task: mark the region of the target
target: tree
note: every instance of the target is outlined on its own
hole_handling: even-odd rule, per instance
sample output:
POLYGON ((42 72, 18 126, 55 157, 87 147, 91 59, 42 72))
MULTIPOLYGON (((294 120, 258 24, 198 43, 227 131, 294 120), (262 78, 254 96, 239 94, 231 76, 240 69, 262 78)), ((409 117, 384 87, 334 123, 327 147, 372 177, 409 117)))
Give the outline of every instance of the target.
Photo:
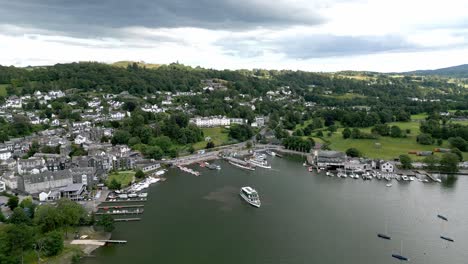
POLYGON ((207 141, 206 148, 206 149, 210 149, 215 147, 215 146, 214 142, 210 141, 208 143, 207 141))
POLYGON ((41 251, 43 251, 45 255, 49 257, 58 255, 63 249, 64 247, 64 242, 63 235, 61 232, 57 231, 53 231, 46 234, 41 238, 37 241, 37 245, 41 251))
POLYGON ((122 144, 127 144, 130 138, 131 138, 131 134, 128 131, 124 130, 117 130, 114 134, 112 138, 111 142, 113 145, 122 144))
POLYGON ((11 248, 12 250, 11 255, 17 255, 21 256, 21 262, 23 262, 23 253, 28 250, 32 248, 33 242, 33 238, 34 232, 32 227, 22 224, 18 225, 12 225, 7 231, 7 235, 12 246, 11 248))
POLYGON ((350 148, 346 150, 346 155, 350 156, 351 157, 359 157, 361 156, 361 152, 355 148, 350 148))
POLYGON ((252 147, 252 143, 253 142, 249 141, 246 143, 246 147, 247 149, 251 149, 252 147))
POLYGON ((316 136, 319 137, 323 137, 323 133, 320 129, 318 132, 317 130, 316 136))
POLYGON ((137 170, 135 174, 135 177, 139 179, 141 179, 145 178, 145 173, 141 170, 137 170))
POLYGON ((63 223, 65 227, 65 231, 67 235, 67 228, 77 226, 80 222, 80 220, 84 218, 86 214, 85 210, 82 206, 77 203, 67 199, 60 199, 57 203, 57 208, 58 210, 61 214, 63 218, 63 223))
POLYGON ((412 159, 407 155, 400 155, 399 158, 401 165, 403 169, 412 169, 412 159))
POLYGON ((428 157, 424 158, 423 163, 425 164, 425 168, 430 171, 434 171, 437 170, 440 161, 439 158, 436 156, 432 155, 430 156, 426 156, 428 157))
POLYGON ((426 145, 431 145, 433 142, 432 136, 429 134, 421 134, 417 136, 417 141, 419 144, 426 145))
POLYGON ((458 172, 459 167, 458 169, 459 158, 456 154, 450 153, 445 153, 442 157, 440 161, 440 169, 442 172, 446 172, 453 173, 458 172))
POLYGON ((466 140, 461 137, 452 137, 448 139, 448 140, 452 148, 456 148, 462 151, 467 151, 468 144, 466 140))
POLYGON ((63 225, 64 220, 60 211, 54 206, 50 204, 46 204, 38 207, 36 211, 34 219, 34 223, 41 228, 42 232, 46 233, 47 232, 55 230, 62 227, 63 225))
POLYGON ((112 179, 108 185, 108 188, 112 190, 119 190, 121 187, 121 183, 119 182, 114 178, 115 179, 112 179))
POLYGON ((29 225, 31 222, 31 218, 25 213, 25 209, 21 208, 22 207, 18 207, 13 210, 13 213, 9 219, 9 221, 10 223, 19 225, 20 224, 24 224, 29 225))
POLYGON ((103 227, 105 232, 112 232, 115 228, 114 223, 114 219, 109 215, 103 215, 99 221, 98 220, 98 225, 103 227))
POLYGON ((451 151, 451 153, 452 153, 458 156, 460 162, 464 161, 463 160, 463 154, 459 149, 455 148, 454 147, 451 151))
POLYGON ((342 133, 344 139, 346 139, 350 138, 351 134, 351 130, 349 128, 345 128, 342 133))
POLYGON ((9 210, 14 210, 17 206, 18 208, 19 198, 16 196, 10 196, 6 205, 11 209, 9 210))
POLYGON ((188 151, 191 155, 192 154, 195 152, 195 149, 191 144, 188 149, 188 151))
POLYGON ((397 138, 402 136, 402 132, 400 128, 401 127, 399 127, 395 125, 391 127, 390 132, 390 136, 394 138, 397 138))

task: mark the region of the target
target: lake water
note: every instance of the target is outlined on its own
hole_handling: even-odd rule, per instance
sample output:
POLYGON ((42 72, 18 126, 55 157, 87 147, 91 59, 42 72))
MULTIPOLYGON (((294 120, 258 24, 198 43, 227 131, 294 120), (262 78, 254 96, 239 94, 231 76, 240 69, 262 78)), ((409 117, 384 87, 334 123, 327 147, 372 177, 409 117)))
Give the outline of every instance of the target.
POLYGON ((393 187, 386 187, 386 181, 370 181, 314 175, 307 171, 300 160, 269 158, 274 169, 268 170, 258 168, 253 172, 242 170, 222 161, 215 161, 222 166, 222 170, 216 171, 195 167, 203 173, 199 178, 173 169, 166 174, 168 181, 151 186, 141 222, 118 223, 112 238, 128 240, 127 245, 115 245, 103 247, 94 252, 95 257, 85 259, 81 262, 86 264, 105 263, 120 264, 139 263, 191 264, 230 263, 288 264, 311 263, 329 264, 342 263, 353 264, 398 263, 390 254, 400 252, 401 244, 403 248, 402 255, 409 257, 412 263, 440 264, 445 263, 468 263, 468 177, 460 176, 457 180, 441 183, 393 182, 393 187), (238 194, 241 186, 251 186, 257 189, 261 197, 262 207, 258 209, 246 204, 238 194), (377 239, 377 233, 386 231, 393 240, 377 239), (455 243, 450 243, 439 238, 441 234, 455 239, 455 243), (448 217, 448 223, 436 217, 439 213, 448 217))

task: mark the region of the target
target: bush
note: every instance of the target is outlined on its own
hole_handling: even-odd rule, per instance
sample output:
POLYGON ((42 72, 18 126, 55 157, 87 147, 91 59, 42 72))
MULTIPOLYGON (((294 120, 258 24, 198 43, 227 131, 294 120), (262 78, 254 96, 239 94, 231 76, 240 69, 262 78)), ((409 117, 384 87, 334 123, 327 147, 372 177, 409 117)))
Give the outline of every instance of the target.
POLYGON ((351 137, 351 130, 349 128, 345 128, 342 133, 344 139, 347 139, 351 137))
POLYGON ((433 144, 433 140, 431 135, 429 134, 421 134, 417 136, 417 142, 420 144, 425 145, 429 145, 433 144))
POLYGON ((110 183, 108 184, 108 188, 112 190, 119 190, 121 187, 121 183, 116 180, 117 179, 112 179, 110 183))
POLYGON ((461 151, 467 151, 468 147, 468 144, 466 140, 460 137, 452 137, 448 139, 448 140, 452 148, 456 148, 460 150, 461 151))
POLYGON ((210 149, 215 147, 215 145, 212 141, 208 141, 210 142, 207 142, 206 147, 206 149, 210 149))
POLYGON ((41 239, 37 242, 42 246, 42 250, 46 256, 50 257, 51 256, 55 256, 59 254, 63 249, 64 247, 63 234, 58 231, 53 231, 48 233, 41 239))
POLYGON ((135 174, 135 177, 139 179, 141 179, 145 178, 145 173, 141 170, 137 170, 135 174))
POLYGON ((359 157, 361 156, 361 152, 358 149, 354 148, 350 148, 346 150, 346 155, 352 157, 359 157))
POLYGON ((411 169, 412 167, 412 159, 407 155, 400 155, 399 158, 401 164, 403 169, 411 169))

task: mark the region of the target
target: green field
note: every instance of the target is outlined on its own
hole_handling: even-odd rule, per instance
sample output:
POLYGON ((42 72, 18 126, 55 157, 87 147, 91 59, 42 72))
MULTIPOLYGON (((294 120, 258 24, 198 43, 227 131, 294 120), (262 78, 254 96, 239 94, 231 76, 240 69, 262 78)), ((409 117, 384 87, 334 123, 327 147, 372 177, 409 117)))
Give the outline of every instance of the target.
MULTIPOLYGON (((341 128, 329 138, 325 137, 331 141, 330 148, 334 150, 345 151, 349 148, 355 147, 362 152, 364 156, 371 158, 387 159, 387 160, 396 158, 402 154, 408 154, 409 151, 433 151, 434 149, 439 147, 448 148, 449 146, 447 141, 443 142, 442 146, 434 145, 421 145, 416 142, 416 138, 419 133, 419 122, 395 122, 393 123, 389 123, 390 126, 395 125, 399 126, 403 130, 410 129, 411 133, 405 138, 401 138, 381 137, 378 139, 343 139, 342 134, 343 128, 341 128), (379 146, 375 143, 380 143, 380 148, 379 146)), ((414 155, 409 156, 415 160, 420 160, 424 158, 414 155)), ((371 128, 363 128, 359 130, 370 133, 371 128)), ((464 152, 464 158, 468 159, 468 153, 464 152)))
MULTIPOLYGON (((203 128, 204 137, 211 137, 212 142, 216 145, 214 146, 219 146, 227 144, 229 140, 228 130, 224 128, 220 127, 215 127, 213 128, 203 128)), ((206 146, 207 142, 204 140, 194 144, 193 147, 197 150, 204 149, 206 146)))
POLYGON ((424 113, 420 113, 422 114, 411 115, 411 120, 425 120, 428 116, 428 114, 424 113))
POLYGON ((6 84, 0 84, 0 96, 5 97, 7 96, 7 91, 6 89, 8 85, 6 84))
POLYGON ((107 184, 111 182, 114 179, 121 184, 122 187, 126 187, 126 186, 130 185, 133 180, 135 173, 134 171, 121 171, 117 172, 110 173, 106 181, 107 184))

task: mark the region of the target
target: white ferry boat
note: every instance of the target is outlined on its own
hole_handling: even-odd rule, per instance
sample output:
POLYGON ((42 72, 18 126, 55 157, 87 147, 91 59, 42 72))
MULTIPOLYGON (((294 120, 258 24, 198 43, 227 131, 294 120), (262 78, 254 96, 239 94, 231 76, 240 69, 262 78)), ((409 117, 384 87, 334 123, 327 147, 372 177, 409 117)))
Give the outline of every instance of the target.
POLYGON ((263 160, 251 158, 251 159, 248 160, 248 162, 255 166, 256 166, 267 169, 271 169, 271 168, 270 164, 269 166, 266 160, 263 160))
POLYGON ((242 187, 240 190, 240 195, 245 201, 253 206, 257 207, 257 208, 261 206, 261 202, 260 201, 259 196, 256 190, 252 188, 247 186, 248 187, 242 187))

